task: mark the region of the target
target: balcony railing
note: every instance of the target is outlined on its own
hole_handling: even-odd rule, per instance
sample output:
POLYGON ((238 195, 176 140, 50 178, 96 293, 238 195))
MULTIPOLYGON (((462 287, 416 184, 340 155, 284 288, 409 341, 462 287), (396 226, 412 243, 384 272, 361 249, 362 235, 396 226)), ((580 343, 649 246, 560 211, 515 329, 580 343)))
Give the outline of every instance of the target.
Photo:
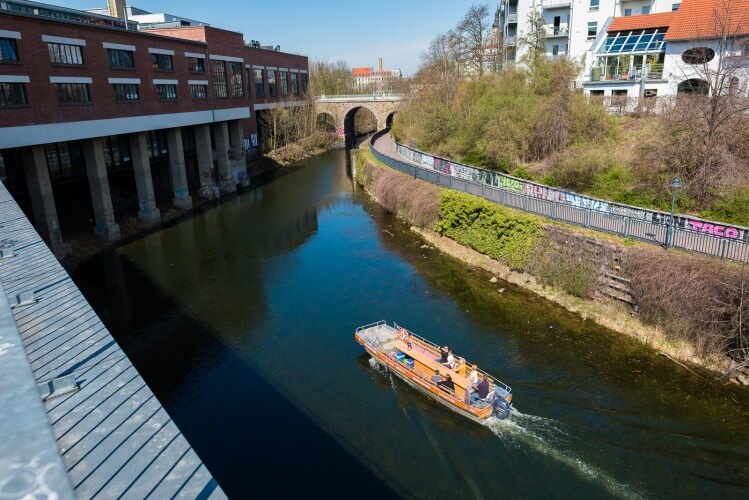
POLYGON ((516 44, 516 37, 514 36, 507 36, 505 39, 505 45, 509 47, 510 46, 515 46, 516 44))
POLYGON ((591 70, 590 81, 638 81, 643 79, 648 80, 658 80, 663 78, 663 63, 654 63, 645 66, 641 69, 635 68, 631 71, 615 70, 611 72, 606 72, 607 68, 595 67, 591 70))
POLYGON ((566 26, 546 26, 547 37, 567 37, 569 34, 569 28, 566 26))
POLYGON ((516 13, 508 13, 507 15, 506 22, 509 23, 517 23, 518 21, 518 14, 516 13))
POLYGON ((546 9, 553 8, 567 8, 571 6, 571 0, 542 0, 541 6, 546 9))

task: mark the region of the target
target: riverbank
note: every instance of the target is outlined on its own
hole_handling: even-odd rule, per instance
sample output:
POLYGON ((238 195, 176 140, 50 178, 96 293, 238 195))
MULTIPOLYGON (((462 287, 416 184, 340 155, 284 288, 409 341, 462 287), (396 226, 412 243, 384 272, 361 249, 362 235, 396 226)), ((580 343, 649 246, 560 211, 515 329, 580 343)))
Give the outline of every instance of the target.
MULTIPOLYGON (((749 370, 725 355, 725 346, 737 339, 725 338, 726 332, 714 329, 695 337, 694 332, 707 325, 699 323, 689 311, 674 314, 669 308, 673 302, 655 295, 637 262, 647 260, 652 266, 650 272, 656 274, 662 269, 700 268, 721 273, 713 261, 682 254, 659 252, 627 240, 611 236, 600 237, 590 232, 498 206, 474 196, 442 189, 404 175, 376 161, 368 151, 356 151, 356 181, 383 207, 407 221, 426 242, 469 265, 491 273, 493 282, 501 280, 521 286, 597 324, 637 339, 687 369, 692 365, 710 370, 733 383, 749 385, 749 370)), ((710 302, 709 293, 720 295, 720 291, 708 290, 702 298, 702 302, 710 302)), ((739 302, 737 314, 739 322, 743 321, 744 305, 739 302)), ((724 309, 715 313, 728 317, 731 312, 724 309)), ((734 269, 725 272, 733 278, 734 269)), ((497 293, 504 292, 498 283, 497 293)), ((739 345, 743 339, 739 330, 739 345)), ((690 301, 681 305, 690 307, 690 301)))

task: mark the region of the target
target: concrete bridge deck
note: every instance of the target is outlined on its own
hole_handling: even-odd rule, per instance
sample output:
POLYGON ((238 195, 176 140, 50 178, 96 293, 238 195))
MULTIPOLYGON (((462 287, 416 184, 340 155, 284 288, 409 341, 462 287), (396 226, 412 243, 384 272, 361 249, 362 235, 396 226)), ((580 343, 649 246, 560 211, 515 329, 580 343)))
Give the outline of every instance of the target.
POLYGON ((0 260, 0 396, 0 498, 46 497, 51 498, 142 498, 153 497, 224 498, 224 493, 78 289, 3 185, 0 182, 0 247, 5 257, 0 260), (34 292, 28 303, 17 305, 17 295, 34 292))

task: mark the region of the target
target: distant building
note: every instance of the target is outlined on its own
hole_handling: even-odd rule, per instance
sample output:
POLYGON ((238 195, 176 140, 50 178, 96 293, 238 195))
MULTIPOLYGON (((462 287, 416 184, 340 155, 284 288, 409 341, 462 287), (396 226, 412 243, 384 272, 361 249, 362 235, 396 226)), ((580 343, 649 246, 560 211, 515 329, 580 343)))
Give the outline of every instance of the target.
POLYGON ((352 73, 357 91, 362 91, 370 89, 377 92, 389 92, 393 91, 396 82, 402 79, 402 75, 400 69, 384 70, 382 58, 379 58, 377 71, 370 67, 361 67, 353 68, 352 73))

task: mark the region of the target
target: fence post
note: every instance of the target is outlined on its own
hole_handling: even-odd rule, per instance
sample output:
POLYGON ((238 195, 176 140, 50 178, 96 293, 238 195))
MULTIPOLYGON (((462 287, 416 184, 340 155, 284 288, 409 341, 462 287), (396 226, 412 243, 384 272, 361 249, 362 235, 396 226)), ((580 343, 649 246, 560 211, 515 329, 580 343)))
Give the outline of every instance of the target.
POLYGON ((482 196, 485 200, 486 198, 486 192, 485 188, 486 186, 483 182, 482 184, 482 196))
POLYGON ((632 220, 628 217, 625 217, 625 223, 623 235, 624 237, 628 237, 630 228, 630 220, 632 220))
POLYGON ((528 211, 528 195, 522 195, 524 196, 523 201, 523 209, 524 211, 528 211))
POLYGON ((414 179, 417 179, 417 168, 414 164, 413 170, 414 168, 414 179))
POLYGON ((464 179, 464 192, 468 192, 467 186, 468 186, 467 182, 468 181, 464 179))
POLYGON ((585 228, 590 226, 591 209, 586 209, 584 223, 585 228))
POLYGON ((725 258, 727 251, 727 247, 729 243, 730 243, 728 239, 723 239, 722 241, 720 257, 721 259, 725 259, 725 258))

